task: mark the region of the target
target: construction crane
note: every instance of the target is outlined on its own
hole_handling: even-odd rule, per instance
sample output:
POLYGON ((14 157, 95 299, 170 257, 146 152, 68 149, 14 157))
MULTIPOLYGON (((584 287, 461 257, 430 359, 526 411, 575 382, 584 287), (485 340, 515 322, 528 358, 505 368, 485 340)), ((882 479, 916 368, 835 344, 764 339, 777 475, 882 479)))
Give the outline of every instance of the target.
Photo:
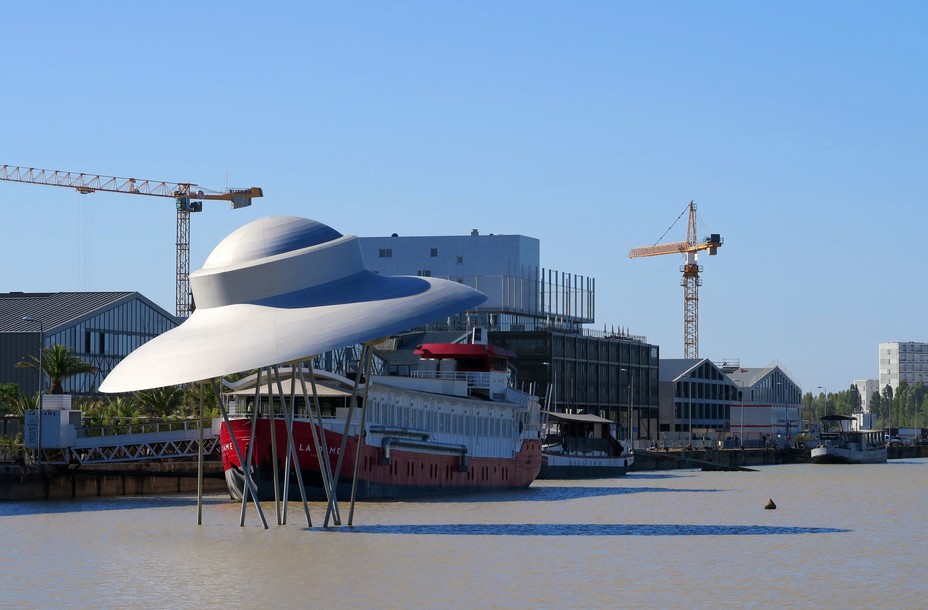
MULTIPOLYGON (((692 200, 688 207, 689 215, 686 241, 655 245, 647 247, 633 248, 629 253, 629 258, 637 258, 679 253, 684 255, 685 262, 680 269, 684 275, 681 284, 684 289, 684 357, 688 359, 698 358, 698 289, 702 282, 699 275, 703 268, 698 263, 698 253, 706 249, 711 256, 717 254, 717 249, 723 244, 723 240, 719 234, 712 233, 701 241, 697 241, 696 232, 696 205, 692 200)), ((687 212, 686 208, 677 220, 687 212)))
POLYGON ((232 210, 250 206, 253 198, 262 197, 264 192, 258 187, 228 190, 224 192, 205 190, 192 183, 179 183, 145 180, 4 165, 0 169, 0 180, 75 188, 80 194, 88 194, 99 191, 174 198, 176 205, 177 217, 176 264, 176 316, 184 319, 193 312, 189 284, 190 262, 190 213, 202 211, 202 201, 207 200, 219 200, 230 201, 232 210))

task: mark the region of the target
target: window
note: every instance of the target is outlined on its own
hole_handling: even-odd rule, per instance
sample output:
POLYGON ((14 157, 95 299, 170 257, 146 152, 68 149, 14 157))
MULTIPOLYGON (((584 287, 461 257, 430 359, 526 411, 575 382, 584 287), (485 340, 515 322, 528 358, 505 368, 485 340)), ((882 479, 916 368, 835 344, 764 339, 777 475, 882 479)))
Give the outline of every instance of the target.
POLYGON ((438 256, 438 249, 436 248, 431 248, 430 253, 430 257, 434 257, 433 258, 438 256))
POLYGON ((419 270, 417 273, 418 276, 423 277, 431 277, 431 271, 429 270, 419 270))
POLYGON ((456 263, 458 264, 462 264, 464 261, 464 257, 462 256, 457 256, 456 259, 456 263))
POLYGON ((392 256, 392 249, 388 248, 384 249, 380 249, 379 252, 379 258, 391 258, 392 256))

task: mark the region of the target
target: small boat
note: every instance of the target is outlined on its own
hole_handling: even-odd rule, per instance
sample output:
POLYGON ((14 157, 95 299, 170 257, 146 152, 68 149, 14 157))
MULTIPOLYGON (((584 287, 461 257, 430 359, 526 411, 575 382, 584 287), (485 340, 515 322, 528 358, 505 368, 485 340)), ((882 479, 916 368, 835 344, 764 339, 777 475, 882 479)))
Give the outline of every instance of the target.
POLYGON ((883 463, 887 462, 887 451, 884 440, 884 432, 880 430, 865 429, 851 430, 851 422, 857 421, 854 417, 845 415, 827 415, 821 418, 821 431, 819 437, 819 446, 811 449, 811 462, 819 464, 852 464, 883 463))
MULTIPOLYGON (((536 479, 541 465, 540 410, 538 398, 513 386, 508 362, 515 354, 487 343, 433 343, 418 346, 419 365, 413 376, 372 375, 367 383, 359 385, 358 396, 363 396, 363 407, 350 416, 351 381, 318 371, 315 394, 322 398, 321 431, 318 414, 314 416, 292 386, 284 385, 269 391, 297 398, 292 428, 298 463, 292 471, 301 475, 309 499, 325 499, 322 476, 313 438, 321 438, 320 450, 328 453, 330 473, 337 470, 340 455, 344 460, 336 481, 336 494, 339 499, 349 498, 356 469, 356 499, 396 498, 469 493, 526 488, 536 479)), ((261 500, 274 499, 274 477, 288 482, 290 499, 300 499, 297 477, 286 476, 287 432, 284 418, 279 414, 273 419, 275 434, 271 435, 271 419, 266 414, 258 419, 248 414, 247 400, 254 390, 237 392, 236 401, 247 403, 238 417, 230 420, 232 431, 241 447, 252 446, 251 470, 261 500)), ((240 500, 245 479, 225 424, 219 433, 228 491, 240 500)), ((266 384, 259 393, 263 404, 268 393, 266 384)))
POLYGON ((542 463, 539 479, 578 479, 609 478, 625 475, 634 462, 634 454, 615 437, 615 422, 595 415, 552 412, 546 412, 548 433, 542 448, 542 463))

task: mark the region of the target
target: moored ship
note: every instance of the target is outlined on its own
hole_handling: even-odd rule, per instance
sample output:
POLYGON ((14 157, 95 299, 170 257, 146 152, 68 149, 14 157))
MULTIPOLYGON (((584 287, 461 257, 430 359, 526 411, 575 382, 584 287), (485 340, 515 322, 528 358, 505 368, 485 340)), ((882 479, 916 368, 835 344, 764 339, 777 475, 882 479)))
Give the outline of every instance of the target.
POLYGON ((848 464, 885 463, 887 459, 887 449, 885 445, 883 431, 862 429, 856 430, 850 430, 850 423, 856 421, 854 417, 843 415, 828 415, 821 418, 822 428, 819 438, 819 446, 811 449, 811 462, 819 464, 848 464))
POLYGON ((618 440, 614 431, 615 422, 595 415, 552 412, 546 413, 548 429, 542 452, 542 465, 539 478, 548 479, 581 479, 608 478, 625 475, 633 463, 634 455, 625 445, 618 440))
MULTIPOLYGON (((243 413, 229 421, 240 447, 246 447, 254 434, 251 451, 243 450, 243 455, 251 455, 251 470, 260 499, 274 499, 274 480, 287 483, 289 499, 300 499, 296 473, 302 477, 308 499, 326 498, 313 433, 319 438, 318 446, 327 453, 330 473, 341 467, 334 482, 337 497, 349 499, 356 471, 355 494, 356 499, 395 498, 481 492, 529 487, 542 465, 538 398, 513 387, 508 362, 512 352, 480 342, 423 344, 414 351, 421 359, 412 376, 373 375, 357 389, 363 405, 350 414, 351 381, 321 372, 316 386, 322 418, 311 414, 297 396, 292 431, 297 456, 289 476, 286 471, 287 439, 285 419, 255 418, 243 413)), ((240 499, 245 478, 232 444, 226 424, 221 431, 222 458, 231 495, 240 499)), ((262 397, 275 392, 292 395, 288 387, 272 387, 270 393, 265 386, 257 392, 245 390, 234 393, 239 404, 251 394, 262 397)))

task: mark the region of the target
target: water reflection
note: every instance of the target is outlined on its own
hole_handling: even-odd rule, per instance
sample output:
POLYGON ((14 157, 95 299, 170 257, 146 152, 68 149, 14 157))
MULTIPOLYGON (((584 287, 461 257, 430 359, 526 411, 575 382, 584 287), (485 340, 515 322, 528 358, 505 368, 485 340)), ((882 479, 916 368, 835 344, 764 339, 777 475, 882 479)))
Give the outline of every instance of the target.
POLYGON ((545 486, 512 491, 484 493, 466 496, 448 496, 410 500, 405 500, 427 503, 519 502, 542 502, 645 493, 705 493, 723 491, 716 489, 677 489, 666 487, 597 487, 593 486, 575 487, 545 486))
MULTIPOLYGON (((196 496, 164 496, 147 495, 143 496, 119 496, 57 500, 39 500, 0 502, 0 517, 12 516, 82 512, 112 511, 196 506, 196 496)), ((204 497, 204 505, 221 504, 229 504, 228 496, 216 495, 212 497, 204 497)))
POLYGON ((844 533, 851 530, 837 528, 751 525, 703 525, 681 524, 437 524, 421 525, 406 524, 402 525, 368 525, 325 530, 333 533, 370 534, 432 535, 478 536, 492 535, 497 536, 724 536, 747 535, 780 535, 844 533))

